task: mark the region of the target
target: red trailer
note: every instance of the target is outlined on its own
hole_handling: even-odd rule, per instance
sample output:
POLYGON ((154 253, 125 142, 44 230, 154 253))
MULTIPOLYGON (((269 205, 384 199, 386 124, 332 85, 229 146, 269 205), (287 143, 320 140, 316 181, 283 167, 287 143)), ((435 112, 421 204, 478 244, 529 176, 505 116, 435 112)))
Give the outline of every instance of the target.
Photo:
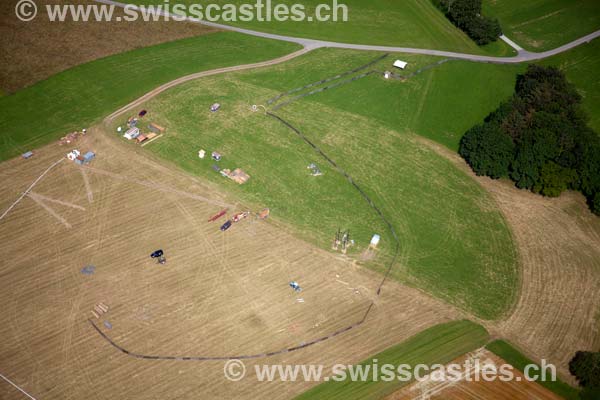
POLYGON ((208 220, 208 222, 214 222, 221 218, 222 217, 226 214, 228 210, 226 208, 219 213, 215 215, 208 220))

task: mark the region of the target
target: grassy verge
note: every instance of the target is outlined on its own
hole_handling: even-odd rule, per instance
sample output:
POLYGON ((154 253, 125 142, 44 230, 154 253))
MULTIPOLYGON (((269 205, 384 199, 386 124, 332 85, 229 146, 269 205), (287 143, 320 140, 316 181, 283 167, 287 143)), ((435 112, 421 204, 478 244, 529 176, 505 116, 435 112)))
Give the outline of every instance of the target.
MULTIPOLYGON (((389 364, 397 365, 407 364, 413 366, 419 364, 445 364, 462 355, 483 346, 488 339, 488 333, 484 328, 469 321, 458 321, 435 326, 416 335, 404 342, 386 350, 360 363, 360 365, 373 365, 376 358, 378 365, 389 364)), ((311 399, 342 399, 346 400, 357 399, 380 399, 396 391, 411 382, 402 382, 365 381, 355 382, 347 381, 339 382, 331 380, 317 386, 297 397, 296 400, 311 399)))
MULTIPOLYGON (((418 91, 419 82, 386 82, 377 75, 300 100, 277 112, 301 129, 345 169, 382 210, 397 232, 401 243, 401 256, 393 274, 396 279, 424 288, 436 295, 486 319, 496 318, 509 308, 514 299, 518 276, 512 239, 504 220, 487 193, 469 177, 417 140, 411 129, 421 118, 416 114, 403 121, 397 116, 387 124, 382 122, 397 104, 403 107, 399 112, 411 116, 409 109, 423 108, 424 96, 407 96, 403 91, 418 91)), ((168 128, 168 134, 145 148, 195 174, 219 183, 248 203, 272 208, 274 217, 292 226, 305 239, 327 250, 338 228, 349 229, 356 243, 352 253, 360 259, 374 232, 384 236, 377 258, 366 264, 376 269, 383 268, 392 253, 394 242, 387 228, 354 188, 290 130, 277 121, 250 110, 251 104, 266 104, 266 100, 286 90, 359 66, 373 59, 376 54, 348 51, 319 50, 288 63, 266 69, 206 78, 174 88, 144 105, 150 111, 149 118, 168 128), (242 168, 253 177, 247 185, 239 186, 223 178, 211 169, 213 161, 197 159, 199 149, 216 150, 223 154, 222 168, 242 168), (310 163, 317 163, 324 173, 322 177, 311 177, 307 168, 310 163), (208 109, 213 102, 222 103, 222 110, 213 114, 208 109)), ((478 101, 479 107, 462 105, 471 109, 460 123, 470 125, 486 115, 486 105, 500 100, 489 95, 488 101, 478 101)), ((436 91, 426 97, 438 96, 439 107, 452 109, 453 98, 436 91)), ((413 68, 430 63, 430 58, 415 58, 413 68)), ((373 68, 384 68, 392 61, 391 57, 373 68)), ((445 74, 442 79, 454 80, 456 76, 445 74)))
POLYGON ((483 11, 484 15, 495 16, 500 20, 504 33, 524 48, 531 51, 543 51, 553 49, 594 31, 600 29, 600 3, 596 0, 532 0, 528 1, 512 0, 485 0, 483 11))
POLYGON ((293 44, 250 37, 234 33, 216 33, 140 49, 101 59, 70 69, 12 95, 0 97, 0 160, 4 160, 30 149, 47 143, 60 137, 69 131, 80 129, 97 121, 104 116, 160 85, 185 75, 215 68, 251 63, 276 58, 300 48, 293 44))
MULTIPOLYGON (((381 0, 347 0, 338 2, 349 6, 348 21, 328 22, 312 22, 274 21, 259 21, 255 19, 248 22, 223 22, 231 25, 265 32, 291 36, 350 43, 428 48, 483 54, 499 49, 481 49, 461 31, 453 26, 430 1, 412 0, 399 1, 381 0)), ((320 0, 284 0, 279 2, 289 5, 302 3, 306 8, 306 15, 314 16, 316 6, 324 2, 320 0)), ((128 0, 129 3, 148 5, 159 5, 165 3, 160 0, 128 0)), ((255 2, 246 0, 217 0, 212 3, 223 5, 228 2, 238 5, 255 2)), ((193 4, 194 0, 182 0, 183 4, 193 4)))
MULTIPOLYGON (((497 340, 490 343, 485 347, 489 350, 500 357, 523 373, 525 366, 536 363, 526 357, 510 344, 508 342, 501 340, 497 340)), ((579 391, 576 389, 558 379, 555 381, 539 381, 538 383, 556 394, 566 399, 573 400, 579 399, 579 391)))

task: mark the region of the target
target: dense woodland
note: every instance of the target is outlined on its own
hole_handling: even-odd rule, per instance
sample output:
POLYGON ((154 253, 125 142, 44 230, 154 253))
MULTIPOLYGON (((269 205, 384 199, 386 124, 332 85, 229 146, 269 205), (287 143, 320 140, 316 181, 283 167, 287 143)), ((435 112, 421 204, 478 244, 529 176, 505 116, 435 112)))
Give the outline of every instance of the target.
POLYGON ((567 81, 563 73, 556 68, 531 65, 523 75, 518 76, 514 95, 486 118, 483 124, 475 126, 466 132, 461 140, 459 152, 477 174, 498 178, 507 177, 513 180, 517 187, 531 190, 546 196, 557 197, 564 191, 569 189, 581 191, 586 197, 593 211, 600 216, 600 136, 587 126, 587 116, 581 106, 581 97, 574 86, 567 81))
POLYGON ((435 4, 443 11, 448 19, 455 25, 464 32, 479 45, 484 45, 497 40, 502 33, 500 25, 497 19, 487 17, 482 15, 482 0, 434 0, 435 4))
POLYGON ((581 400, 596 400, 600 398, 600 352, 590 352, 578 351, 569 364, 569 369, 573 377, 574 375, 583 389, 580 395, 581 400))

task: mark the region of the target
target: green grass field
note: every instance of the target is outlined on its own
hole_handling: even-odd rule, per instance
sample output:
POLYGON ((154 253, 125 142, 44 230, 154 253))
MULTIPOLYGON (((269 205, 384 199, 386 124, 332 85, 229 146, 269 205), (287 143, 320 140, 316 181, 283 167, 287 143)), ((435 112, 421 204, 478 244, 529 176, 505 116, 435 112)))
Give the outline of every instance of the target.
MULTIPOLYGON (((423 364, 429 365, 438 364, 446 364, 462 355, 485 345, 489 337, 487 331, 482 327, 469 321, 457 321, 435 326, 419 333, 406 341, 382 352, 360 363, 360 365, 373 365, 377 359, 377 365, 391 364, 397 366, 404 364, 412 365, 423 364)), ((409 384, 410 382, 393 381, 389 382, 368 380, 353 382, 349 380, 340 382, 331 380, 317 386, 297 397, 296 400, 311 399, 326 399, 330 400, 339 399, 349 400, 354 399, 381 399, 390 394, 409 384)))
MULTIPOLYGON (((396 81, 387 81, 373 77, 357 81, 353 83, 319 95, 310 97, 311 101, 372 119, 392 129, 402 132, 412 132, 439 142, 452 149, 457 149, 462 134, 474 124, 479 122, 505 99, 512 95, 517 73, 525 70, 525 65, 502 65, 475 63, 453 60, 424 72, 404 82, 396 81)), ((308 83, 367 62, 374 59, 378 54, 365 52, 334 52, 327 50, 318 50, 309 58, 305 57, 275 68, 257 71, 251 75, 241 77, 243 81, 281 91, 308 83), (294 68, 294 75, 289 73, 288 68, 294 68)), ((424 66, 438 62, 441 58, 403 54, 390 56, 374 68, 381 71, 393 69, 391 65, 397 57, 410 62, 404 74, 409 74, 424 66)))
POLYGON ((512 0, 485 0, 483 11, 485 15, 497 17, 500 21, 504 33, 524 48, 531 51, 543 51, 558 47, 580 37, 600 29, 600 2, 596 0, 532 0, 528 1, 512 0))
MULTIPOLYGON (((348 171, 390 219, 400 237, 401 256, 393 277, 422 288, 483 318, 495 318, 510 307, 516 295, 518 276, 515 253, 509 231, 490 197, 469 177, 417 140, 410 126, 420 117, 402 123, 395 118, 396 130, 368 116, 401 92, 415 90, 421 83, 384 82, 380 77, 372 76, 343 87, 304 99, 277 112, 300 128, 348 171), (348 97, 368 106, 363 114, 346 111, 348 97), (380 89, 365 93, 365 87, 380 89)), ((362 64, 374 58, 375 54, 348 51, 320 50, 281 66, 203 79, 174 88, 143 106, 150 111, 149 117, 169 129, 170 134, 145 148, 193 173, 223 184, 229 190, 251 204, 271 207, 275 218, 292 225, 301 236, 327 249, 337 228, 349 229, 357 244, 356 252, 363 251, 374 233, 383 234, 384 240, 377 261, 370 264, 373 268, 381 268, 391 254, 392 238, 379 218, 347 181, 328 166, 313 150, 279 122, 249 110, 252 104, 263 104, 281 91, 271 87, 290 89, 362 64), (232 168, 241 167, 253 177, 248 184, 241 187, 223 178, 211 169, 212 161, 197 159, 197 150, 219 150, 225 157, 221 167, 232 168), (306 167, 314 161, 325 172, 323 177, 311 177, 306 167), (207 108, 217 101, 224 105, 222 111, 212 115, 207 108)), ((480 107, 461 123, 469 126, 490 111, 482 106, 490 102, 479 102, 480 107)), ((404 93, 405 107, 421 107, 422 97, 412 98, 404 93)), ((382 106, 382 115, 391 110, 382 106)), ((430 59, 422 59, 424 66, 430 59)))
POLYGON ((554 65, 560 67, 566 74, 568 80, 574 84, 583 98, 583 106, 590 118, 589 124, 595 131, 600 133, 600 74, 597 73, 600 69, 600 39, 596 39, 590 43, 578 47, 570 51, 553 57, 542 62, 545 65, 554 65))
POLYGON ((215 68, 256 62, 275 58, 300 48, 294 44, 254 38, 235 33, 216 33, 140 49, 94 61, 63 72, 12 95, 0 97, 0 161, 59 138, 70 131, 81 129, 96 122, 104 116, 162 84, 184 75, 215 68))
MULTIPOLYGON (((347 0, 338 2, 349 6, 349 20, 345 22, 281 22, 275 21, 223 22, 226 24, 276 34, 341 42, 440 49, 471 53, 504 55, 511 54, 511 49, 502 42, 481 49, 461 31, 453 26, 437 8, 428 0, 407 0, 400 2, 393 0, 347 0)), ((306 6, 307 15, 313 15, 316 4, 329 3, 318 0, 282 0, 277 3, 290 4, 302 4, 306 6)), ((160 0, 130 0, 129 3, 145 5, 156 5, 165 4, 160 0)), ((231 3, 239 5, 247 3, 254 4, 256 1, 240 0, 217 0, 212 3, 219 4, 231 3)), ((194 0, 183 0, 182 4, 193 4, 194 0)))
MULTIPOLYGON (((508 342, 501 340, 497 340, 488 344, 486 348, 506 361, 520 371, 523 372, 526 366, 535 363, 526 357, 510 344, 508 342)), ((579 399, 579 390, 576 389, 558 379, 555 382, 551 381, 538 381, 539 384, 565 399, 571 400, 575 400, 579 399)))

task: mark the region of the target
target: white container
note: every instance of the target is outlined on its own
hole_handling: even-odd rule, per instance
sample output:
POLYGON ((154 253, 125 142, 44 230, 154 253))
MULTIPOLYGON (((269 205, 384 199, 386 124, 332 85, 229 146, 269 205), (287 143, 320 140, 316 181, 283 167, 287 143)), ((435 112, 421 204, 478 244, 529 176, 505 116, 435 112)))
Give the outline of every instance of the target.
POLYGON ((380 242, 381 238, 380 235, 375 234, 372 238, 370 244, 371 247, 377 247, 380 242))

